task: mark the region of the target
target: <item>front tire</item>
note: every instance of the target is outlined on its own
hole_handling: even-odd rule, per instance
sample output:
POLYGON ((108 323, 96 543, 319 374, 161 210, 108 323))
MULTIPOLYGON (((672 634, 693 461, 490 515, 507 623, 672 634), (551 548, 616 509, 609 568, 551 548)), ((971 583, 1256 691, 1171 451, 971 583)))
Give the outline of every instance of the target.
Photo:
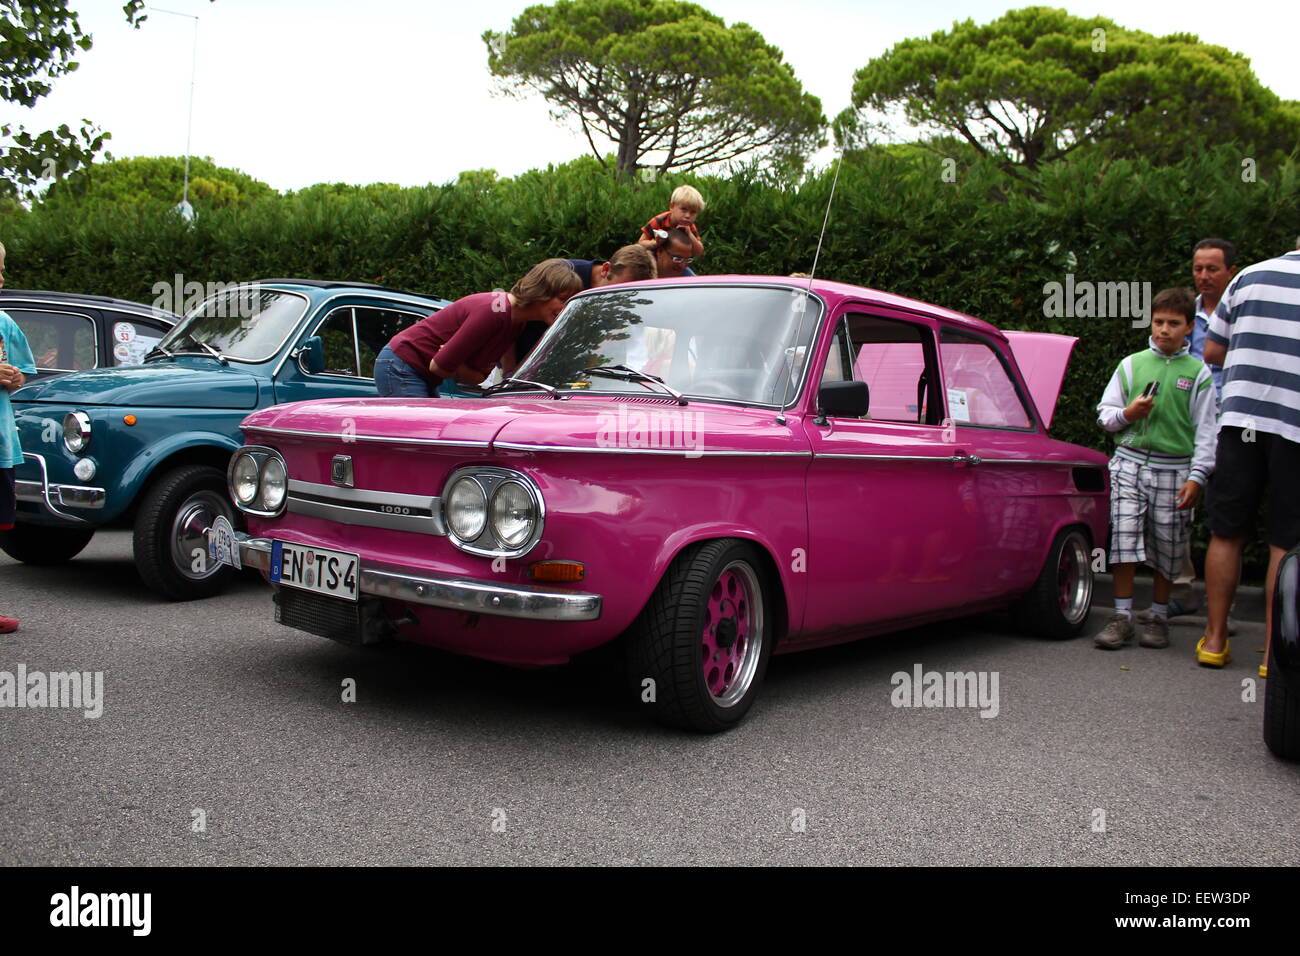
POLYGON ((16 560, 27 564, 41 566, 56 565, 68 562, 85 548, 95 533, 95 529, 70 528, 25 524, 16 524, 12 529, 0 532, 0 549, 16 560))
POLYGON ((738 539, 721 539, 694 545, 676 557, 627 636, 627 675, 632 689, 656 719, 673 726, 705 733, 719 733, 740 723, 758 695, 772 649, 774 631, 767 577, 755 546, 738 539))
POLYGON ((159 477, 144 496, 136 521, 134 533, 134 557, 141 578, 148 587, 171 600, 184 601, 212 596, 224 589, 233 578, 233 569, 208 561, 206 541, 202 533, 221 514, 237 526, 236 512, 227 495, 225 473, 211 466, 189 465, 177 468, 159 477))
POLYGON ((1080 528, 1068 528, 1060 532, 1054 541, 1034 587, 1018 601, 1012 611, 1018 625, 1028 633, 1048 639, 1061 640, 1076 637, 1085 626, 1090 612, 1094 582, 1088 538, 1080 528))

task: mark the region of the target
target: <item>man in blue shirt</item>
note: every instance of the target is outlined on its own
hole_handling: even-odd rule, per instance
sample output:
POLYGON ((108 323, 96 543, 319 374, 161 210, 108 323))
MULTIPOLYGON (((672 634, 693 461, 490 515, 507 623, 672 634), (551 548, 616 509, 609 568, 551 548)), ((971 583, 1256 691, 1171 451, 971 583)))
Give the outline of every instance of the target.
MULTIPOLYGON (((1204 345, 1207 334, 1209 321, 1230 281, 1236 273, 1234 244, 1223 239, 1207 238, 1197 243, 1193 251, 1192 269, 1194 282, 1198 293, 1195 302, 1195 325, 1190 345, 1191 354, 1204 360, 1204 345)), ((1221 366, 1209 365, 1213 377, 1218 398, 1222 400, 1223 373, 1221 366)))

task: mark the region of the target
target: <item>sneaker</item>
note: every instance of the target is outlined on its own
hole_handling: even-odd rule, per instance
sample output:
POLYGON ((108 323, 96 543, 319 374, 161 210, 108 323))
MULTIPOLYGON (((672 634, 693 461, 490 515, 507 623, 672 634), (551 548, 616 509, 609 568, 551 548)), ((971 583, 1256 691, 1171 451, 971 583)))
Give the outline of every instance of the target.
POLYGON ((1131 619, 1117 613, 1110 618, 1106 626, 1094 639, 1095 646, 1104 649, 1117 649, 1133 638, 1135 630, 1131 619))
POLYGON ((1163 618, 1151 618, 1144 626, 1139 642, 1142 647, 1161 649, 1169 647, 1169 622, 1163 618))
POLYGON ((16 618, 0 617, 0 633, 9 633, 18 630, 19 622, 16 618))

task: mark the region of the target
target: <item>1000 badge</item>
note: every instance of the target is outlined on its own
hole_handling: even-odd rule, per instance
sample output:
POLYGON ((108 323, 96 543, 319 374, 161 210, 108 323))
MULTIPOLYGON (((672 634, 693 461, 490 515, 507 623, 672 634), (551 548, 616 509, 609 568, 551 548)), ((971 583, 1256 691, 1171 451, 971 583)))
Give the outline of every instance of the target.
POLYGON ((296 588, 354 601, 358 599, 357 574, 359 555, 275 540, 272 546, 270 577, 271 581, 296 588))

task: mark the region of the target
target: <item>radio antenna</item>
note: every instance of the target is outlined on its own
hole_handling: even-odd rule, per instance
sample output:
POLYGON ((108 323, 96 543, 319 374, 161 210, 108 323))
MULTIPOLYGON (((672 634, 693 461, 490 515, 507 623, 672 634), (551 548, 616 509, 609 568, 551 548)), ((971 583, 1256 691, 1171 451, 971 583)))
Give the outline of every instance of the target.
MULTIPOLYGON (((808 284, 802 300, 797 300, 800 318, 794 341, 793 349, 797 356, 798 344, 802 339, 802 330, 806 313, 807 300, 812 294, 812 287, 827 227, 839 176, 843 153, 842 149, 836 160, 835 171, 814 256, 814 261, 808 277, 808 284)), ((792 376, 787 373, 781 404, 776 420, 779 425, 787 424, 784 409, 789 397, 792 376)), ((804 346, 805 350, 804 361, 809 361, 809 346, 804 346)))

